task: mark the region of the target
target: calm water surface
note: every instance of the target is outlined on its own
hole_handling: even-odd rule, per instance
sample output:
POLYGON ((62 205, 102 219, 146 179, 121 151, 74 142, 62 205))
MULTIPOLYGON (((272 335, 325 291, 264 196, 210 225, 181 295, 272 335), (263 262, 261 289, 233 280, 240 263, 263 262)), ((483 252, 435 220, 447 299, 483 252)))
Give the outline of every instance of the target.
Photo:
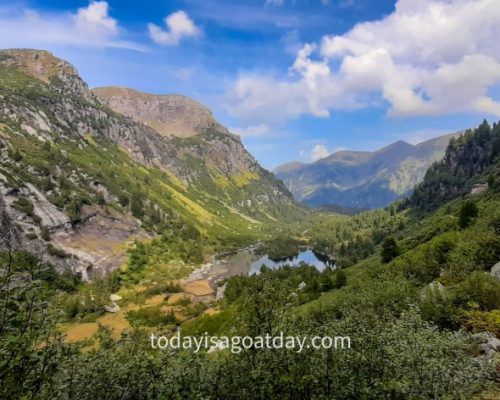
POLYGON ((290 257, 277 260, 270 259, 268 255, 265 255, 250 263, 249 274, 260 273, 260 268, 264 265, 269 268, 276 269, 285 265, 294 266, 299 266, 302 262, 313 266, 320 271, 324 270, 324 268, 328 266, 334 268, 334 262, 326 257, 309 249, 300 252, 296 255, 290 257))

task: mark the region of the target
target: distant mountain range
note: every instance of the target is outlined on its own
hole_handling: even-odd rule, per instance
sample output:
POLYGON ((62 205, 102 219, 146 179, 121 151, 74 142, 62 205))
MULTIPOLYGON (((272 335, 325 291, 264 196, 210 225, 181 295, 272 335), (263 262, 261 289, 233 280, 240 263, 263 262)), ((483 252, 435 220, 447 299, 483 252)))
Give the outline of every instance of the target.
POLYGON ((278 178, 282 180, 297 200, 314 207, 320 206, 331 205, 354 208, 371 208, 382 207, 397 199, 410 193, 416 185, 422 181, 427 170, 433 163, 441 159, 451 138, 459 134, 458 132, 439 137, 414 145, 400 140, 376 151, 340 151, 312 163, 307 164, 296 161, 281 165, 273 171, 278 178))

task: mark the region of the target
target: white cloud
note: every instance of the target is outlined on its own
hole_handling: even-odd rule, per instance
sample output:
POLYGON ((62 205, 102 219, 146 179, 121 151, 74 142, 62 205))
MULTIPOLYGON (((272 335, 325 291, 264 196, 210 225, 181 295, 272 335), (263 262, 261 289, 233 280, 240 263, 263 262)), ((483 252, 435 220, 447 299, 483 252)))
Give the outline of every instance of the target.
POLYGON ((88 8, 80 8, 74 17, 76 29, 83 34, 93 36, 100 38, 105 37, 115 37, 118 33, 118 28, 117 21, 108 15, 109 7, 108 3, 104 1, 97 1, 89 4, 88 8))
POLYGON ((393 13, 377 21, 360 23, 344 35, 327 35, 317 44, 307 44, 299 51, 287 77, 278 78, 274 76, 241 75, 228 95, 230 100, 228 110, 231 115, 245 119, 260 118, 261 122, 280 121, 306 114, 322 117, 329 116, 332 110, 360 108, 387 103, 390 116, 440 115, 467 112, 500 116, 500 101, 491 95, 491 89, 500 86, 500 11, 498 0, 399 0, 393 13))
POLYGON ((267 134, 271 132, 270 126, 263 124, 260 125, 243 127, 239 127, 231 128, 230 131, 242 137, 244 137, 261 136, 267 134))
POLYGON ((34 9, 6 8, 0 8, 0 47, 6 48, 11 47, 49 48, 55 46, 72 46, 97 48, 114 47, 145 51, 144 46, 121 39, 125 32, 119 26, 118 21, 109 15, 109 4, 104 1, 93 1, 86 7, 79 8, 75 13, 40 13, 34 9))
POLYGON ((166 31, 160 27, 152 23, 148 24, 149 33, 152 40, 158 44, 170 46, 177 45, 184 37, 197 37, 201 35, 201 31, 184 11, 180 10, 171 14, 165 18, 164 22, 168 30, 166 31))
POLYGON ((330 153, 326 147, 327 146, 325 146, 321 144, 316 144, 311 151, 310 156, 310 157, 313 162, 326 157, 330 155, 330 153))

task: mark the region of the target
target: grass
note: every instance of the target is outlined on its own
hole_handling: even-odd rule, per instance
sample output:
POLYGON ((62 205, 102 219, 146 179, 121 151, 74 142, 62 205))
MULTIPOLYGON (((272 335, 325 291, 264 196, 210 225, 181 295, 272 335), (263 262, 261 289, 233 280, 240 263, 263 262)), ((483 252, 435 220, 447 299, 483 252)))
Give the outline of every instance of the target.
POLYGON ((184 286, 184 290, 187 292, 192 294, 196 296, 203 296, 213 294, 214 291, 207 280, 202 280, 198 281, 195 281, 186 283, 184 286))

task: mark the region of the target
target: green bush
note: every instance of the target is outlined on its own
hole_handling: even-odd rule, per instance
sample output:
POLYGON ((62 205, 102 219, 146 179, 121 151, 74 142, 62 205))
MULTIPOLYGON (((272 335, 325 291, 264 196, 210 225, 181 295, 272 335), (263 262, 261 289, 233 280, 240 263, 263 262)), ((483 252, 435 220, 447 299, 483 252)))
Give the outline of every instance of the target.
POLYGON ((472 307, 476 307, 480 310, 484 311, 488 311, 500 308, 500 282, 488 273, 479 271, 475 271, 468 276, 464 281, 457 285, 455 289, 456 303, 464 308, 472 307))
POLYGON ((66 258, 70 257, 70 255, 61 249, 60 249, 49 243, 47 246, 47 251, 49 255, 54 256, 61 258, 66 258))
POLYGON ((458 225, 463 229, 469 227, 472 222, 478 215, 478 209, 475 203, 471 200, 466 200, 463 204, 460 210, 458 225))
POLYGON ((160 326, 178 322, 173 311, 166 313, 162 311, 160 306, 154 306, 152 307, 146 307, 136 310, 128 312, 126 317, 134 324, 144 326, 160 326))
POLYGON ((32 202, 29 199, 25 198, 19 198, 17 199, 11 203, 12 207, 30 216, 33 216, 34 210, 34 206, 32 202))

